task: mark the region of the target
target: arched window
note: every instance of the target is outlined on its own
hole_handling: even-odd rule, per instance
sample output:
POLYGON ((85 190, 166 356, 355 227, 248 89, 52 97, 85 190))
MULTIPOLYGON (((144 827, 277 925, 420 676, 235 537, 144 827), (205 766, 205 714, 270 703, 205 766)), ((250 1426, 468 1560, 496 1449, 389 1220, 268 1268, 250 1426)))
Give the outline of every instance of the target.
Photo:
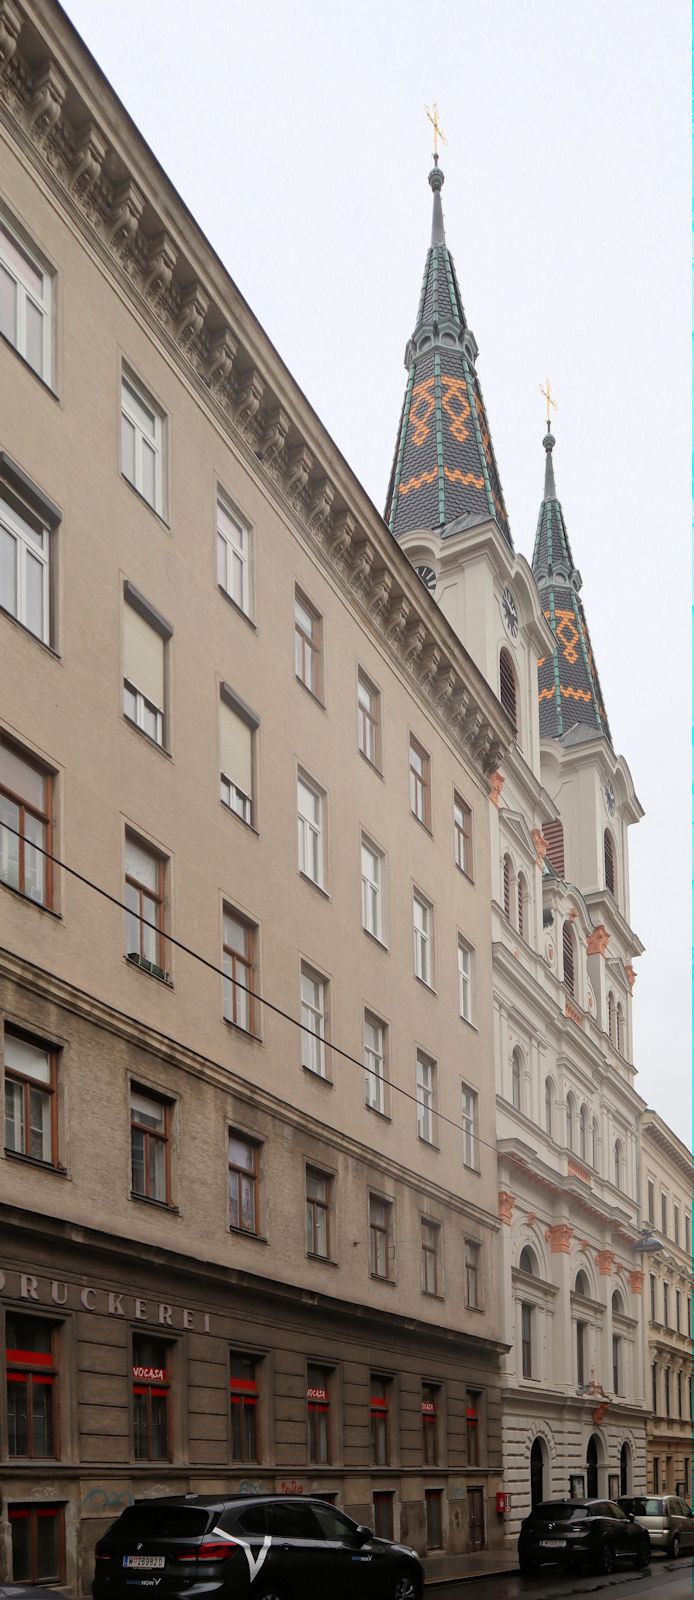
POLYGON ((565 921, 563 927, 562 943, 563 959, 563 980, 565 988, 570 995, 574 997, 575 991, 574 942, 573 930, 569 921, 565 921))
POLYGON ((617 1048, 620 1053, 624 1053, 624 1014, 621 1002, 618 1002, 616 1010, 616 1042, 617 1048))
POLYGON ((592 1123, 592 1165, 596 1172, 599 1172, 600 1166, 600 1145, 599 1124, 595 1117, 592 1123))
POLYGON ((544 1499, 544 1459, 542 1442, 538 1436, 532 1443, 530 1463, 531 1497, 531 1510, 544 1499))
POLYGON ((566 1141, 567 1147, 570 1151, 574 1149, 575 1127, 575 1102, 573 1094, 569 1092, 566 1103, 566 1141))
POLYGON ((622 1495, 628 1495, 631 1489, 631 1454, 629 1445, 626 1441, 621 1445, 620 1458, 620 1491, 622 1495))
POLYGON ((545 1080, 545 1129, 549 1136, 553 1137, 553 1109, 554 1089, 553 1080, 548 1076, 545 1080))
POLYGON ((538 1276, 538 1268, 537 1259, 534 1252, 530 1247, 526 1245, 522 1249, 519 1260, 519 1269, 529 1275, 538 1276))
POLYGON ((558 818, 543 825, 543 836, 547 846, 546 858, 558 875, 563 878, 565 873, 564 850, 564 839, 563 824, 558 818))
POLYGON ((510 922, 511 916, 512 886, 512 866, 510 857, 507 853, 503 859, 503 907, 505 915, 510 922))
POLYGON ((624 1158, 622 1141, 618 1138, 615 1142, 614 1149, 614 1181, 617 1188, 621 1188, 623 1183, 624 1175, 624 1158))
POLYGON ((588 1157, 589 1115, 588 1108, 585 1102, 581 1107, 580 1113, 579 1130, 579 1151, 581 1159, 587 1161, 588 1157))
POLYGON ((511 656, 505 647, 500 650, 499 664, 500 696, 501 703, 514 727, 514 731, 517 731, 517 703, 516 680, 515 672, 511 656))
POLYGON ((619 1315, 624 1315, 624 1304, 621 1292, 617 1289, 615 1289, 612 1295, 612 1312, 619 1315))
POLYGON ((616 894, 615 861, 615 855, 613 839, 608 829, 604 830, 604 858, 605 886, 612 894, 616 894))
POLYGON ((574 1292, 584 1297, 589 1297, 590 1291, 588 1278, 586 1272, 581 1268, 577 1273, 574 1288, 574 1292))
POLYGON ((526 936, 527 887, 525 878, 523 874, 519 872, 517 883, 518 925, 518 931, 522 938, 526 936))
POLYGON ((611 1040, 614 1040, 615 1026, 615 1013, 614 996, 611 990, 608 994, 607 1010, 608 1033, 611 1040))
POLYGON ((511 1065, 512 1071, 512 1100, 513 1106, 517 1109, 521 1109, 522 1093, 522 1058, 520 1050, 517 1047, 513 1049, 511 1065))

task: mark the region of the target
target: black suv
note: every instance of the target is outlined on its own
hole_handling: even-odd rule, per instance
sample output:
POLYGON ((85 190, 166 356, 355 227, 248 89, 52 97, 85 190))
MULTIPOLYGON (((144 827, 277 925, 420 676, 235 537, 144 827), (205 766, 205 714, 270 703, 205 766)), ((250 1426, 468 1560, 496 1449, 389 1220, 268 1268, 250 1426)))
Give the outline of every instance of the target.
POLYGON ((423 1568, 414 1550, 383 1540, 319 1497, 251 1496, 210 1497, 191 1494, 139 1500, 126 1509, 95 1547, 94 1600, 215 1600, 304 1600, 308 1596, 345 1600, 422 1600, 423 1568))
POLYGON ((519 1566, 522 1572, 532 1572, 543 1562, 561 1562, 568 1565, 580 1561, 591 1562, 602 1573, 612 1572, 617 1555, 630 1555, 638 1567, 647 1567, 652 1552, 647 1531, 613 1502, 583 1499, 545 1502, 538 1505, 522 1523, 518 1543, 519 1566))

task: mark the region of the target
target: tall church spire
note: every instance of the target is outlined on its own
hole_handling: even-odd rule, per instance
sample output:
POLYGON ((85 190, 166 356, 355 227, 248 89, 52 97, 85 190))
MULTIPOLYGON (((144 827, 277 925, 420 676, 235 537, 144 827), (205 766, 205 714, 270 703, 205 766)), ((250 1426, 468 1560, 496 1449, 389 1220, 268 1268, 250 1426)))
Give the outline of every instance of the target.
POLYGON ((561 738, 578 724, 611 738, 582 602, 580 598, 581 578, 575 567, 561 505, 556 493, 552 452, 555 444, 549 425, 543 443, 546 455, 544 496, 540 508, 532 564, 544 612, 558 642, 556 651, 542 658, 538 665, 540 732, 544 738, 561 738))
POLYGON ((404 355, 408 376, 386 506, 385 517, 395 537, 422 528, 442 530, 462 517, 474 521, 494 517, 508 544, 513 545, 482 394, 475 368, 478 347, 466 320, 453 259, 446 242, 441 196, 444 179, 436 152, 428 181, 433 192, 432 230, 414 331, 404 355))

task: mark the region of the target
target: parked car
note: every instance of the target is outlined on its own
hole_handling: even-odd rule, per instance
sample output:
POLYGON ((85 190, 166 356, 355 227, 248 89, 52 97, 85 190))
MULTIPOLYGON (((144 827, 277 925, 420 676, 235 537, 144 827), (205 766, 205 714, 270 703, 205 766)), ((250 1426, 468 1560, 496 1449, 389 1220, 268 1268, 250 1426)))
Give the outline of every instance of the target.
POLYGON ((627 1514, 632 1513, 639 1524, 647 1529, 653 1549, 665 1549, 672 1557, 677 1557, 681 1550, 694 1550, 694 1517, 691 1508, 679 1497, 665 1495, 648 1497, 632 1496, 621 1496, 618 1503, 627 1514))
POLYGON ((200 1600, 304 1600, 308 1594, 337 1600, 422 1600, 423 1568, 413 1549, 376 1537, 370 1528, 358 1524, 332 1505, 317 1497, 257 1496, 204 1496, 191 1494, 139 1500, 127 1508, 98 1543, 95 1552, 94 1600, 136 1600, 131 1591, 137 1588, 142 1600, 172 1600, 172 1596, 200 1600))
POLYGON ((615 1503, 593 1499, 567 1500, 540 1503, 522 1523, 518 1543, 519 1564, 522 1572, 531 1572, 544 1562, 559 1562, 567 1565, 590 1562, 602 1573, 612 1572, 617 1556, 630 1556, 639 1568, 648 1565, 651 1552, 650 1539, 647 1531, 615 1503))

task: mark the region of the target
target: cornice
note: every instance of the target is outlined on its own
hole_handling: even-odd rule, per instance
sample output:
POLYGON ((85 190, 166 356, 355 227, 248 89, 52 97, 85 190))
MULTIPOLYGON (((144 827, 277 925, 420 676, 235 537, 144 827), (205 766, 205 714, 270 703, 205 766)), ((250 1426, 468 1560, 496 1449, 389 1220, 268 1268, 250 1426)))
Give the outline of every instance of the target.
POLYGON ((674 1167, 685 1177, 690 1189, 694 1175, 694 1168, 692 1155, 684 1144, 655 1111, 647 1108, 642 1116, 641 1127, 642 1140, 650 1139, 665 1156, 670 1164, 674 1167))
POLYGON ((486 780, 497 768, 512 739, 511 725, 494 694, 419 579, 187 210, 59 7, 47 0, 19 5, 16 0, 0 0, 0 120, 133 306, 269 494, 329 566, 343 592, 378 634, 465 762, 486 780))

